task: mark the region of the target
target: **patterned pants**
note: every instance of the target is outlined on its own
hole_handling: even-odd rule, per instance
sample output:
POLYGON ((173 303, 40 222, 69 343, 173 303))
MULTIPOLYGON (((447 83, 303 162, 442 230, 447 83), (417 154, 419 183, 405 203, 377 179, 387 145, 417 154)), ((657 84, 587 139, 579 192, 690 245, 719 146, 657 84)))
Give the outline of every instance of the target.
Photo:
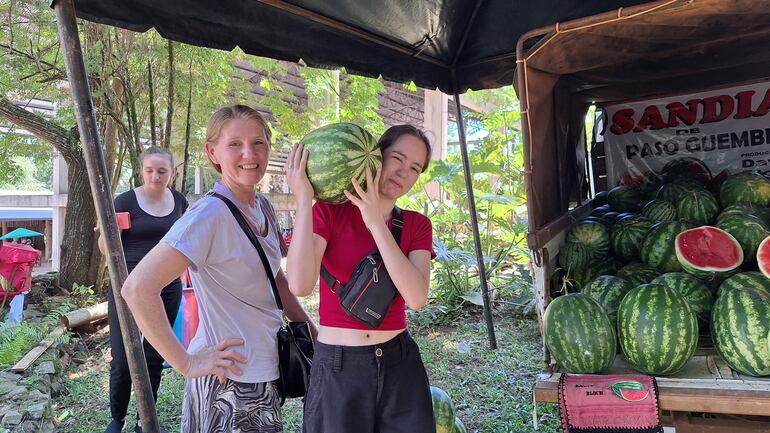
POLYGON ((223 385, 213 375, 186 380, 182 417, 181 432, 186 433, 283 433, 279 394, 274 382, 258 383, 241 383, 227 379, 223 385))

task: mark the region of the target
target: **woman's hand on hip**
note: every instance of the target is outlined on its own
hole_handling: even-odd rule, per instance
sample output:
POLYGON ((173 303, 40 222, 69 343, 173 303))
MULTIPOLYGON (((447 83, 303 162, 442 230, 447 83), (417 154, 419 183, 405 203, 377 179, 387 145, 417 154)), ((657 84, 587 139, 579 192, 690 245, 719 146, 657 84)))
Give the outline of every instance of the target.
POLYGON ((360 210, 363 220, 366 226, 370 231, 379 224, 385 224, 379 205, 379 184, 381 169, 378 169, 373 180, 371 171, 368 166, 366 169, 366 180, 367 190, 364 190, 355 177, 351 179, 353 186, 358 196, 357 196, 346 190, 344 192, 345 196, 360 210))
POLYGON ((183 373, 185 377, 192 378, 213 375, 223 384, 226 379, 226 372, 228 371, 237 376, 242 374, 241 369, 236 366, 236 362, 243 364, 247 362, 246 357, 232 349, 231 347, 244 345, 243 340, 237 339, 229 339, 223 341, 216 345, 205 348, 188 356, 186 368, 183 373))
POLYGON ((309 203, 312 199, 314 194, 313 188, 308 178, 306 170, 309 151, 300 143, 296 143, 291 150, 287 159, 285 167, 287 183, 298 202, 303 200, 309 203))

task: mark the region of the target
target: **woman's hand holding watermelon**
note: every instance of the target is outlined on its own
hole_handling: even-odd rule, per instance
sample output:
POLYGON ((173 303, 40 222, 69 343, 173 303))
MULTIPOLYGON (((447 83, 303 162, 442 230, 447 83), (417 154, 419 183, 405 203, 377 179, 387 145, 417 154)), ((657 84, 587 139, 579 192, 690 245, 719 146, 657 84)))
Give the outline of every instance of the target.
POLYGON ((287 182, 297 201, 306 200, 308 204, 312 201, 314 194, 313 188, 308 178, 306 170, 309 151, 300 143, 296 143, 293 147, 287 158, 286 165, 286 176, 287 182))
POLYGON ((345 196, 360 210, 363 220, 367 228, 371 231, 379 225, 385 226, 385 220, 380 209, 379 183, 380 179, 381 169, 378 169, 373 180, 371 171, 367 166, 366 171, 366 184, 368 189, 365 191, 354 176, 351 180, 353 186, 358 196, 357 196, 346 190, 344 192, 345 196))

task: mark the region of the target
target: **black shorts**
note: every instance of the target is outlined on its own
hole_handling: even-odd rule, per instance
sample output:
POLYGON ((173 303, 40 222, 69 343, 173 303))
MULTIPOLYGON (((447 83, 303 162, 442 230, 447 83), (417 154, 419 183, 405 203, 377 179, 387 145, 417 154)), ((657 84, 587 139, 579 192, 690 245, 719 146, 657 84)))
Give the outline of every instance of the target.
POLYGON ((367 346, 334 346, 316 342, 309 388, 305 403, 303 433, 435 433, 435 425, 428 379, 417 345, 405 330, 398 336, 383 344, 367 346))

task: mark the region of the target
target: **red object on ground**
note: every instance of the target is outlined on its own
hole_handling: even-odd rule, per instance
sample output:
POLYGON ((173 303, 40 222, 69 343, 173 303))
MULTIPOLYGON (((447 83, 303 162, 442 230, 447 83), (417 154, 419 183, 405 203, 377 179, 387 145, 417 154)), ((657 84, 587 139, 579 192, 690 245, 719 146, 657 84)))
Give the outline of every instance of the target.
POLYGON ((562 425, 565 433, 578 432, 584 433, 621 431, 625 433, 662 433, 663 429, 660 423, 657 399, 657 386, 653 377, 644 375, 572 375, 564 373, 560 378, 558 393, 562 425))
POLYGON ((28 245, 4 242, 0 247, 0 275, 6 280, 10 282, 13 289, 4 293, 9 298, 26 291, 30 290, 32 278, 31 272, 36 261, 40 258, 41 252, 28 245))

